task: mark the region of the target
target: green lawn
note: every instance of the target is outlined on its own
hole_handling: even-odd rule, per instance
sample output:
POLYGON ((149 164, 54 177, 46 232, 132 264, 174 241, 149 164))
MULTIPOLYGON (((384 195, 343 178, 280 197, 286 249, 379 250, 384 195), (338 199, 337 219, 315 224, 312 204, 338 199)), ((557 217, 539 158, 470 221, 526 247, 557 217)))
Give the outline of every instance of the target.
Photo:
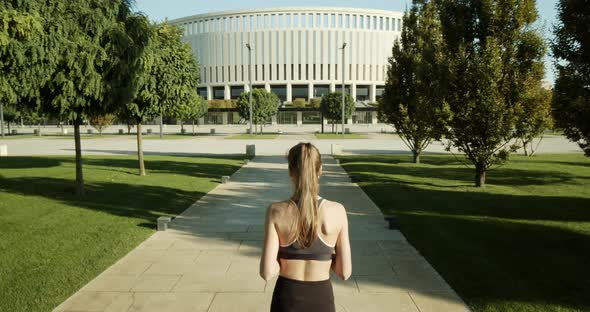
POLYGON ((315 135, 317 139, 365 139, 369 138, 365 135, 353 133, 345 134, 343 138, 342 134, 324 133, 316 133, 315 135))
POLYGON ((145 156, 148 175, 144 177, 137 176, 137 162, 134 157, 120 156, 102 156, 84 157, 84 169, 87 195, 82 198, 73 195, 74 187, 75 165, 72 157, 0 157, 0 311, 50 311, 74 292, 144 240, 155 231, 157 217, 163 215, 177 215, 218 184, 222 175, 230 175, 242 165, 243 157, 215 157, 145 156))
POLYGON ((488 172, 487 188, 479 189, 473 187, 473 170, 464 166, 450 155, 426 155, 422 157, 423 164, 411 164, 411 155, 391 155, 387 156, 343 156, 339 158, 347 171, 358 176, 362 188, 384 212, 398 215, 401 229, 408 239, 428 260, 475 311, 590 311, 590 159, 580 155, 546 155, 529 158, 514 155, 506 166, 488 172))
POLYGON ((263 133, 261 134, 240 134, 232 135, 224 137, 226 139, 235 139, 243 140, 264 139, 274 139, 278 137, 278 133, 263 133))

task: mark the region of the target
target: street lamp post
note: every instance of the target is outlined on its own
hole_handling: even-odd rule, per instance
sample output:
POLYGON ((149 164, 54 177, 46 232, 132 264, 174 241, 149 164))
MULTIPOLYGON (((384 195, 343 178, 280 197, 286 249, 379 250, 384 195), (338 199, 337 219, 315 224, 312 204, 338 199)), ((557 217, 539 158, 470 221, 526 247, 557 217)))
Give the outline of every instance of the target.
POLYGON ((252 86, 251 63, 252 65, 251 54, 252 50, 251 46, 248 42, 246 45, 249 51, 249 74, 248 72, 249 80, 249 134, 252 136, 253 132, 252 125, 253 127, 252 118, 252 95, 253 89, 252 91, 252 86))
POLYGON ((344 138, 344 133, 345 113, 345 63, 344 65, 345 59, 345 49, 347 45, 346 41, 342 46, 342 97, 342 124, 341 133, 344 138))

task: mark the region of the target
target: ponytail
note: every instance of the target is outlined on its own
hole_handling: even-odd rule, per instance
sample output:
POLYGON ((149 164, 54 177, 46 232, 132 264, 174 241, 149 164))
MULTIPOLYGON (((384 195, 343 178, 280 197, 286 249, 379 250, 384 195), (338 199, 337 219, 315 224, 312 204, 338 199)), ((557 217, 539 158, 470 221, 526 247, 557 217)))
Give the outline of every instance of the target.
POLYGON ((295 189, 292 198, 298 209, 298 213, 294 221, 295 230, 291 233, 297 240, 302 248, 309 247, 315 238, 317 231, 317 216, 319 189, 319 172, 321 164, 321 157, 319 152, 316 147, 309 143, 300 143, 290 149, 288 157, 290 174, 293 178, 295 189))

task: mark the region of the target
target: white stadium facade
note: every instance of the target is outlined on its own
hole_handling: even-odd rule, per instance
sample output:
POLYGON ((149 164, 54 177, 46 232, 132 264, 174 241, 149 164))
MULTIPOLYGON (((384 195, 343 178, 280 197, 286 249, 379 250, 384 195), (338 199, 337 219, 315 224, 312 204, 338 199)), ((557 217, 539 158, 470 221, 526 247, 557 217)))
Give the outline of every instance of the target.
MULTIPOLYGON (((276 94, 282 102, 278 116, 273 117, 272 123, 299 124, 320 122, 318 109, 294 107, 290 104, 297 99, 310 100, 331 92, 340 91, 344 82, 345 89, 357 102, 355 115, 347 123, 377 123, 375 103, 383 91, 388 63, 393 44, 401 32, 402 12, 367 9, 310 7, 286 8, 260 9, 228 11, 195 15, 169 21, 184 30, 184 40, 189 43, 198 61, 200 68, 199 94, 209 100, 226 100, 237 99, 243 91, 249 91, 250 79, 253 88, 263 88, 276 94)), ((237 112, 228 109, 209 112, 204 123, 214 124, 239 123, 237 112)))

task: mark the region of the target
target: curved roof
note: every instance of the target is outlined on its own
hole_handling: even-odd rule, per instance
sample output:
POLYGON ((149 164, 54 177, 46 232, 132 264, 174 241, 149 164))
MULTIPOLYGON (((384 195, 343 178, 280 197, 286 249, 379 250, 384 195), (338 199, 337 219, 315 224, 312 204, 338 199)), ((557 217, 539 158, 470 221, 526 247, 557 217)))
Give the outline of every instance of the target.
POLYGON ((247 9, 237 10, 233 10, 214 12, 193 15, 185 17, 169 20, 170 23, 179 23, 212 17, 234 16, 239 15, 251 15, 275 13, 322 13, 338 13, 359 14, 392 15, 397 15, 402 16, 404 12, 374 9, 358 8, 330 7, 275 7, 273 8, 247 9))

